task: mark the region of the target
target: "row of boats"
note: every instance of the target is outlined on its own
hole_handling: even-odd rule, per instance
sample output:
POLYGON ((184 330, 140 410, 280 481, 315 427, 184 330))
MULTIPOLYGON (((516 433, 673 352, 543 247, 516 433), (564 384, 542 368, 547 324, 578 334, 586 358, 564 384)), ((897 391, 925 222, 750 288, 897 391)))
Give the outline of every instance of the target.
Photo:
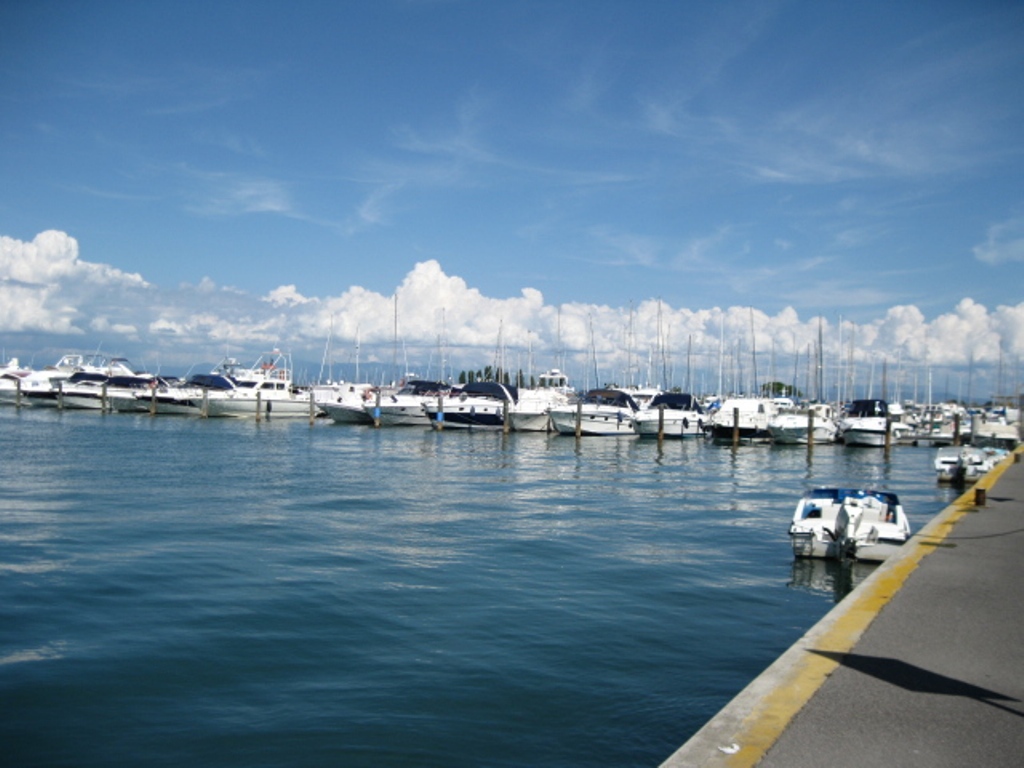
POLYGON ((23 369, 15 359, 0 368, 0 403, 165 414, 282 418, 326 416, 340 423, 370 423, 380 426, 423 426, 553 432, 581 435, 634 435, 671 438, 708 437, 720 441, 796 444, 843 442, 849 445, 879 446, 924 435, 913 424, 906 422, 882 399, 853 400, 838 414, 831 404, 817 403, 798 408, 785 398, 700 399, 690 394, 646 388, 597 388, 578 395, 557 368, 540 375, 538 387, 526 388, 488 380, 458 385, 417 379, 392 387, 349 382, 296 386, 289 357, 274 349, 247 367, 228 357, 212 370, 183 380, 136 371, 126 359, 69 354, 42 370, 23 369))

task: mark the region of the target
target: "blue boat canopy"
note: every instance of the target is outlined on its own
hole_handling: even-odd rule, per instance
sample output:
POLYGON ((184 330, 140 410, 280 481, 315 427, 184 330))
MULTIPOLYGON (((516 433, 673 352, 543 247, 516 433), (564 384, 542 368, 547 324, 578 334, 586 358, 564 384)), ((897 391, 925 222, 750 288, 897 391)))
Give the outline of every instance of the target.
POLYGON ((614 389, 594 389, 587 392, 584 398, 584 402, 599 405, 608 405, 618 407, 627 407, 634 411, 638 411, 639 407, 633 398, 627 393, 623 391, 614 389))
POLYGON ((448 391, 452 388, 446 383, 438 381, 422 380, 417 379, 409 382, 402 388, 406 392, 415 395, 425 395, 448 391))
POLYGON ((888 414, 888 408, 885 400, 875 399, 862 399, 858 400, 854 400, 846 406, 847 413, 852 417, 886 417, 888 414))
POLYGON ((504 385, 497 382, 489 381, 469 382, 461 387, 461 393, 468 396, 489 397, 502 400, 510 400, 513 402, 518 402, 518 391, 517 387, 510 385, 504 385))
POLYGON ((187 385, 212 389, 223 390, 236 389, 235 385, 232 380, 227 377, 215 374, 195 374, 187 380, 187 385))
POLYGON ((667 410, 681 410, 694 411, 698 413, 703 413, 703 409, 699 402, 693 395, 686 393, 673 393, 663 392, 656 395, 650 402, 648 408, 654 409, 663 404, 667 410))
POLYGON ((822 499, 840 503, 849 498, 861 498, 873 497, 884 503, 891 505, 899 505, 897 493, 872 489, 862 489, 830 487, 823 487, 808 491, 804 494, 804 498, 817 499, 822 499))
POLYGON ((102 383, 108 381, 109 378, 106 374, 94 372, 81 371, 77 371, 70 376, 66 381, 70 384, 85 382, 91 382, 102 383))

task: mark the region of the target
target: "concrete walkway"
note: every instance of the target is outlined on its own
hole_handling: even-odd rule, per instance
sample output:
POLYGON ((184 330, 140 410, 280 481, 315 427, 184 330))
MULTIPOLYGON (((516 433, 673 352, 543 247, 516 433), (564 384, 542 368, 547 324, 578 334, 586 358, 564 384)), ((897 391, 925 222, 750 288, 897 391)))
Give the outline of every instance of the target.
POLYGON ((898 766, 1017 766, 1024 763, 1024 465, 1011 456, 966 492, 870 576, 662 765, 666 768, 705 766, 751 766, 796 768, 891 765, 898 766), (985 491, 985 504, 976 506, 976 489, 985 491))

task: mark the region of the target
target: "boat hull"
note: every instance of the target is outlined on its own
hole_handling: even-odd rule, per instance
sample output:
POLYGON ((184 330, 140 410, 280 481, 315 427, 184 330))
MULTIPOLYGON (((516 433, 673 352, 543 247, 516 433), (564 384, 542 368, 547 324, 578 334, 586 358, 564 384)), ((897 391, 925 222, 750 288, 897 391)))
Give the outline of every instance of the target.
POLYGON ((366 411, 371 415, 371 421, 376 411, 380 426, 411 426, 426 427, 430 426, 430 419, 423 408, 422 403, 405 405, 382 405, 378 408, 373 405, 366 406, 366 411))
POLYGON ((308 417, 310 412, 310 405, 309 400, 261 398, 257 414, 257 398, 221 398, 211 397, 206 401, 207 417, 229 417, 252 418, 258 416, 262 418, 297 418, 308 417))
POLYGON ((676 438, 701 437, 705 435, 703 418, 698 415, 683 415, 665 413, 664 420, 661 424, 657 413, 650 413, 646 412, 637 415, 633 421, 634 431, 641 437, 657 437, 660 433, 666 438, 676 438))
POLYGON ((536 413, 513 411, 510 415, 511 424, 514 431, 533 432, 544 432, 551 431, 550 417, 547 411, 536 413))
MULTIPOLYGON (((773 442, 780 444, 803 445, 808 444, 808 426, 768 426, 773 442)), ((834 431, 826 428, 814 427, 813 442, 817 444, 826 444, 835 442, 836 436, 834 431)))
MULTIPOLYGON (((618 409, 590 409, 584 408, 579 415, 580 435, 593 436, 635 435, 630 415, 618 409)), ((550 414, 552 423, 558 434, 575 435, 577 427, 577 411, 573 408, 552 410, 550 414)))
POLYGON ((886 438, 886 434, 884 430, 880 431, 871 429, 861 428, 850 428, 843 433, 843 440, 846 446, 877 447, 884 447, 886 438))
POLYGON ((346 404, 332 403, 320 403, 319 407, 326 413, 327 417, 337 423, 348 424, 372 424, 372 418, 361 405, 358 406, 346 404))
MULTIPOLYGON (((740 442, 749 443, 766 443, 771 441, 771 434, 767 428, 745 427, 741 426, 738 431, 738 438, 740 442)), ((715 425, 711 431, 711 436, 714 441, 720 443, 726 443, 731 442, 734 438, 734 428, 730 425, 715 425)))
POLYGON ((855 542, 852 555, 855 559, 865 562, 882 562, 899 551, 904 543, 903 541, 885 540, 879 540, 875 542, 867 543, 855 542))
POLYGON ((791 532, 790 536, 793 553, 796 558, 832 559, 841 559, 845 553, 840 542, 827 537, 823 538, 812 531, 801 531, 799 532, 791 532))

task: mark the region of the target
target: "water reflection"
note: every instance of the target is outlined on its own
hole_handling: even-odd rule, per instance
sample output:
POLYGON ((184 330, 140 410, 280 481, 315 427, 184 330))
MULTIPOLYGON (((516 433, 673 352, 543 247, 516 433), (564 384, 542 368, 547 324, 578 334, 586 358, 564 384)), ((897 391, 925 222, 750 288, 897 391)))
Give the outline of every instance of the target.
POLYGON ((872 573, 877 565, 847 560, 843 561, 801 558, 793 560, 791 581, 786 585, 790 588, 811 593, 829 595, 837 603, 872 573))

